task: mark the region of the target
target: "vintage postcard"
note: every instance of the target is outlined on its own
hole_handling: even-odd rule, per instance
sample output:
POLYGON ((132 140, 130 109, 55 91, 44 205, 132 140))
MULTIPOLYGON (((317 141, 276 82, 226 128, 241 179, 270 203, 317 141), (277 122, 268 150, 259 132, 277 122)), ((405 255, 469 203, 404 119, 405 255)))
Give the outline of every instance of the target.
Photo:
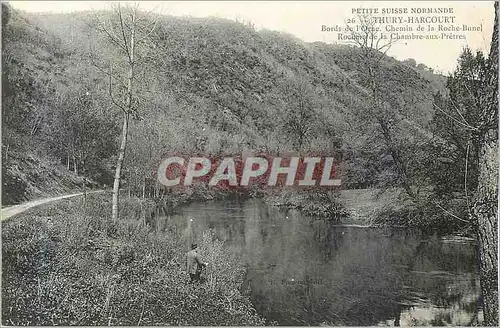
POLYGON ((2 96, 1 325, 11 326, 498 326, 498 3, 491 1, 371 1, 147 1, 143 2, 59 1, 2 1, 2 96))

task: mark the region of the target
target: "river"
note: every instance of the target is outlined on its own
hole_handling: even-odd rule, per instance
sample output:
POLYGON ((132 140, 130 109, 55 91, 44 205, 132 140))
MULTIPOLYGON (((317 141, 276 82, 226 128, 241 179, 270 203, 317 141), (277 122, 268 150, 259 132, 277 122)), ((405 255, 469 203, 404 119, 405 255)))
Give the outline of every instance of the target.
POLYGON ((328 221, 309 218, 294 210, 284 210, 268 205, 261 200, 251 199, 243 201, 233 200, 190 204, 156 220, 164 224, 173 224, 184 230, 188 229, 195 240, 200 239, 204 230, 213 229, 217 238, 224 241, 229 250, 238 254, 246 265, 247 271, 244 287, 249 293, 257 311, 269 321, 281 325, 449 325, 470 325, 482 322, 482 314, 478 301, 480 289, 475 258, 475 244, 471 241, 458 238, 445 239, 435 236, 425 236, 418 232, 406 229, 381 229, 353 228, 337 226, 328 221))

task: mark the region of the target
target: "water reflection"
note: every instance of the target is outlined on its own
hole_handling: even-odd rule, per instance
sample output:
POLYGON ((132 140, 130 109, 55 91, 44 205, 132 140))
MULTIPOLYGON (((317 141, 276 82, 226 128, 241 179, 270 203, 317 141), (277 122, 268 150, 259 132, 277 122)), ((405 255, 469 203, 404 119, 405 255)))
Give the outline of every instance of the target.
POLYGON ((183 230, 187 243, 200 239, 205 229, 214 229, 218 238, 225 241, 229 248, 242 256, 248 267, 245 286, 249 291, 256 308, 264 317, 281 325, 438 325, 474 325, 482 320, 478 304, 479 284, 476 277, 475 250, 474 245, 469 243, 446 242, 434 236, 423 236, 413 231, 403 230, 350 228, 334 226, 331 222, 306 218, 296 211, 283 211, 257 200, 248 200, 243 202, 233 201, 203 203, 189 205, 170 215, 163 218, 162 226, 173 226, 183 230))

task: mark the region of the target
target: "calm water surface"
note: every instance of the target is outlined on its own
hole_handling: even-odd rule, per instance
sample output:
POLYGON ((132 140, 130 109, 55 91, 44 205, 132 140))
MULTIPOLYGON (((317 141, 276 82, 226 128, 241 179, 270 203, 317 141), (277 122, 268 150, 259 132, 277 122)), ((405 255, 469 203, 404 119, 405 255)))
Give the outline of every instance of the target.
POLYGON ((456 240, 446 240, 433 236, 424 236, 414 231, 396 229, 367 229, 340 227, 324 220, 315 220, 304 216, 294 210, 284 211, 258 200, 212 202, 193 204, 182 208, 171 214, 160 218, 159 224, 174 224, 191 234, 195 240, 200 240, 203 232, 213 228, 217 237, 224 241, 228 248, 240 255, 247 267, 245 286, 256 308, 262 316, 281 325, 448 325, 470 325, 483 321, 478 299, 480 285, 476 274, 475 245, 471 242, 456 240))

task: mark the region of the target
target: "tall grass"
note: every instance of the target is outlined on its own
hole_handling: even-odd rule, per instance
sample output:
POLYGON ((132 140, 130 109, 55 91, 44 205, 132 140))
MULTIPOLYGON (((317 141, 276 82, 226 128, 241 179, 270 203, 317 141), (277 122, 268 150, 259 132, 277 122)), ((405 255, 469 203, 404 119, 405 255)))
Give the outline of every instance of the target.
POLYGON ((263 321, 255 312, 248 298, 240 292, 244 271, 243 264, 218 241, 210 231, 205 232, 199 249, 210 264, 204 274, 207 279, 204 284, 189 284, 185 266, 186 242, 180 233, 171 227, 159 229, 150 226, 147 222, 152 202, 132 198, 122 200, 121 219, 117 222, 110 222, 110 195, 88 195, 85 202, 81 199, 72 199, 31 211, 22 217, 14 218, 2 223, 3 246, 2 251, 2 324, 7 325, 263 325, 263 321))

